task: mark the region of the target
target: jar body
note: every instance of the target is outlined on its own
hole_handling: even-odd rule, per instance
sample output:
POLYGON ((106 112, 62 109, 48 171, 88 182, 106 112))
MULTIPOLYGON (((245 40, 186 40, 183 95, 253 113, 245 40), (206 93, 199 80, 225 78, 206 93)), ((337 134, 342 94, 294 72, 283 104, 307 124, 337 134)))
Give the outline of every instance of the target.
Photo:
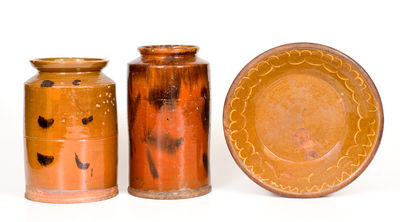
POLYGON ((169 199, 188 198, 205 194, 211 191, 208 166, 209 126, 209 93, 208 64, 193 55, 178 56, 167 54, 154 56, 149 54, 129 64, 128 98, 130 141, 130 186, 128 190, 132 195, 150 198, 169 199))
POLYGON ((26 177, 26 192, 25 196, 29 199, 44 202, 67 203, 96 201, 113 197, 118 193, 117 184, 117 125, 115 87, 115 83, 104 75, 98 70, 91 70, 84 72, 54 70, 42 71, 25 83, 25 155, 26 177))

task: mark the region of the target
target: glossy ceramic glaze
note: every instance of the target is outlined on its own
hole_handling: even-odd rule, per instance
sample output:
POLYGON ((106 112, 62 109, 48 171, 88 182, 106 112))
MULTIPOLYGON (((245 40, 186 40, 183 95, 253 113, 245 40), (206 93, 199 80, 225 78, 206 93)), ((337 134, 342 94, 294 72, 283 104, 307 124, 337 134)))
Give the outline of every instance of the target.
POLYGON ((270 50, 255 58, 241 71, 233 83, 227 96, 224 109, 224 130, 227 143, 236 162, 248 176, 261 186, 278 194, 291 197, 316 197, 331 193, 347 185, 362 173, 374 156, 379 144, 383 128, 383 111, 379 95, 371 79, 361 66, 339 51, 322 45, 307 43, 299 43, 280 46, 270 50))
POLYGON ((82 58, 50 58, 31 60, 32 63, 40 72, 25 83, 25 154, 26 176, 26 198, 37 201, 45 202, 64 203, 85 202, 101 200, 113 197, 118 193, 116 180, 117 176, 117 127, 115 83, 110 79, 101 73, 101 69, 107 64, 107 60, 82 58))
POLYGON ((193 46, 168 45, 166 46, 150 46, 140 47, 139 51, 143 55, 129 64, 128 96, 130 141, 130 180, 129 193, 136 196, 161 199, 168 199, 187 198, 202 195, 210 192, 211 188, 209 179, 208 158, 209 106, 209 91, 208 66, 206 62, 196 57, 195 54, 198 48, 193 46))

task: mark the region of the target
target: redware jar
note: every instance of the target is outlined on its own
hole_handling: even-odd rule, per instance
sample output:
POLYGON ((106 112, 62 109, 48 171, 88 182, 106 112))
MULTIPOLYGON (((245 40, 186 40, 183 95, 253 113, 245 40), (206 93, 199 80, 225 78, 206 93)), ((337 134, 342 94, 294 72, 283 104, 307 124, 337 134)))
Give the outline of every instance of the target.
POLYGON ((26 198, 37 201, 46 202, 63 203, 86 202, 106 199, 117 195, 118 191, 116 182, 117 174, 117 127, 115 83, 100 71, 107 64, 107 60, 86 58, 47 58, 30 61, 40 72, 25 83, 25 138, 26 198))
POLYGON ((208 162, 209 116, 209 91, 208 64, 195 55, 199 47, 179 45, 139 46, 141 57, 129 63, 128 96, 130 143, 130 185, 128 190, 130 194, 141 197, 161 199, 173 199, 193 197, 203 195, 211 191, 208 162))

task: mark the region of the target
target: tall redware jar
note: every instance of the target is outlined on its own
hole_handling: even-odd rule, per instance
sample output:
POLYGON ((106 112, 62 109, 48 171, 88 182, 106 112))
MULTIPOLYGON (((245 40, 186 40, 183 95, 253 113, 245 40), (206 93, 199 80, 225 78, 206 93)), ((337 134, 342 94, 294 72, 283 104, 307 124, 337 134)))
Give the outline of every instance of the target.
POLYGON ((106 66, 108 60, 85 58, 48 58, 31 60, 31 62, 40 72, 25 83, 25 138, 26 198, 36 201, 58 203, 65 203, 86 202, 107 199, 117 195, 117 127, 115 83, 101 72, 102 68, 106 66))
POLYGON ((210 98, 208 72, 208 63, 195 56, 199 47, 180 45, 139 46, 141 57, 129 63, 128 96, 130 147, 130 185, 128 189, 129 193, 135 196, 159 199, 173 199, 188 198, 206 194, 211 191, 208 160, 209 152, 209 102, 210 98))

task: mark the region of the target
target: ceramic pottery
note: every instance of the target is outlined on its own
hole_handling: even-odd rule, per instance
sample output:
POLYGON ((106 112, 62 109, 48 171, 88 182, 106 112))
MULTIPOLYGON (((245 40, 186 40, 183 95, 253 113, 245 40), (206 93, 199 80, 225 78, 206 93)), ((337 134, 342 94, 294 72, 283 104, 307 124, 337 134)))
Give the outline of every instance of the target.
POLYGON ((368 74, 352 59, 339 51, 322 45, 307 43, 298 43, 280 46, 265 52, 254 59, 240 72, 229 90, 224 107, 224 130, 227 143, 231 153, 239 167, 255 182, 266 189, 281 195, 291 197, 319 197, 336 191, 347 185, 361 174, 373 158, 379 146, 383 128, 383 113, 381 101, 378 92, 368 74))
POLYGON ((169 199, 188 198, 207 194, 211 189, 209 175, 208 159, 209 117, 209 93, 208 64, 195 56, 198 46, 165 45, 163 46, 150 46, 138 47, 142 56, 129 64, 128 95, 130 146, 130 185, 128 189, 130 194, 141 197, 160 199, 169 199))
POLYGON ((32 60, 31 62, 40 72, 25 83, 25 155, 26 177, 26 198, 36 201, 59 203, 67 203, 97 201, 110 198, 118 194, 116 179, 117 169, 117 127, 115 83, 110 79, 101 73, 101 69, 107 64, 107 60, 82 58, 49 58, 32 60))

